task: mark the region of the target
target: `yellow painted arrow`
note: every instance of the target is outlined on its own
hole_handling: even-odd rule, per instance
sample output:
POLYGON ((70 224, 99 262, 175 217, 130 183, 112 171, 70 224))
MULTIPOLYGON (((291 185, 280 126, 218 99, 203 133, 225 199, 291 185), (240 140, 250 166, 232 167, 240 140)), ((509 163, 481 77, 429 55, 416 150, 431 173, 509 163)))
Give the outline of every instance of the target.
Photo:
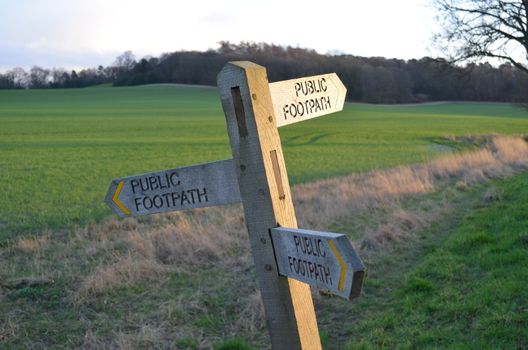
POLYGON ((330 247, 337 259, 341 268, 340 276, 339 278, 338 289, 343 292, 344 287, 344 283, 345 281, 347 268, 339 253, 339 252, 334 244, 331 240, 327 240, 328 243, 330 247))
POLYGON ((124 182, 123 180, 119 182, 119 183, 112 198, 112 200, 121 210, 124 214, 129 215, 130 215, 130 212, 128 208, 124 206, 122 202, 119 200, 119 196, 124 184, 124 182))

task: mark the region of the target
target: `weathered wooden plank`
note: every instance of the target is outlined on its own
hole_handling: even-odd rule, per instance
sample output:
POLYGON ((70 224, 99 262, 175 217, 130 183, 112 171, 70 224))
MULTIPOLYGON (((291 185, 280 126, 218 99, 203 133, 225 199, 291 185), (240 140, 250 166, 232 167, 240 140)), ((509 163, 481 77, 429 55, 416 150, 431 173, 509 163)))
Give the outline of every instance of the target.
POLYGON ((361 260, 344 234, 289 228, 278 227, 271 229, 272 236, 279 272, 282 276, 287 276, 320 288, 347 299, 351 299, 360 296, 365 268, 361 260))
POLYGON ((269 87, 273 103, 277 127, 283 126, 340 111, 342 110, 346 97, 346 89, 336 73, 332 73, 271 83, 269 87))
POLYGON ((124 217, 207 207, 219 205, 237 203, 241 201, 233 160, 225 160, 202 164, 121 178, 112 180, 105 201, 115 212, 124 217))
POLYGON ((231 62, 226 65, 218 76, 218 85, 227 122, 229 135, 245 212, 245 216, 260 289, 265 309, 268 327, 274 349, 321 349, 320 341, 310 288, 305 283, 279 276, 270 237, 270 229, 278 225, 292 227, 297 225, 279 136, 275 121, 274 112, 265 68, 250 62, 231 62))

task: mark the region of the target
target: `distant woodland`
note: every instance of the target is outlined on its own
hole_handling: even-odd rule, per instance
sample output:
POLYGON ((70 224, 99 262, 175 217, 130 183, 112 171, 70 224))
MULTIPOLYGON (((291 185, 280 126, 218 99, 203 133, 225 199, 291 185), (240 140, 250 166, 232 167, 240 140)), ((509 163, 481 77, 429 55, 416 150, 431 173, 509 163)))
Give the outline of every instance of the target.
POLYGON ((454 65, 444 59, 426 57, 419 59, 403 60, 378 57, 363 57, 340 54, 336 55, 320 54, 313 50, 294 47, 286 47, 262 43, 238 43, 220 42, 217 49, 203 52, 191 51, 180 51, 136 60, 130 50, 119 56, 112 66, 70 71, 62 69, 47 69, 35 66, 28 71, 16 68, 0 75, 0 89, 41 88, 76 88, 108 83, 119 86, 165 83, 216 85, 216 76, 226 62, 236 60, 250 60, 267 67, 269 81, 275 81, 325 73, 336 72, 348 89, 348 100, 372 103, 409 103, 444 100, 465 101, 528 102, 528 75, 509 63, 495 67, 487 63, 454 65))

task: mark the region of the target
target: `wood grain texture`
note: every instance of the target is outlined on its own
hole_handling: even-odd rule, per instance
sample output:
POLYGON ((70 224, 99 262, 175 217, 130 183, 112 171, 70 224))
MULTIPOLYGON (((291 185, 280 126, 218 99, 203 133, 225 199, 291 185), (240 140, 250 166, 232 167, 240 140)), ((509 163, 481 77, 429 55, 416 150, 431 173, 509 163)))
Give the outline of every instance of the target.
POLYGON ((267 323, 274 349, 321 349, 320 339, 310 289, 305 283, 279 276, 275 260, 270 234, 270 229, 278 226, 297 227, 296 219, 280 140, 276 125, 267 76, 265 68, 250 62, 229 62, 218 75, 218 85, 223 107, 226 117, 233 155, 236 165, 241 197, 243 202, 247 226, 259 284, 266 313, 267 323), (231 89, 238 89, 242 100, 243 108, 233 101, 233 96, 239 96, 231 89), (244 110, 245 122, 237 121, 237 114, 244 110), (246 126, 247 134, 238 128, 246 126))

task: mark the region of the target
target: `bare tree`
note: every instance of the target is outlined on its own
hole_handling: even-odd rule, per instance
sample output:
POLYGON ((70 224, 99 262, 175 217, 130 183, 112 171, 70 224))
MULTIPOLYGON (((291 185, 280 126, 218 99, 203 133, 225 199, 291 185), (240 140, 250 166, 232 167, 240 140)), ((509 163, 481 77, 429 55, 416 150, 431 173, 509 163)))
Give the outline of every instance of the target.
POLYGON ((50 71, 47 69, 37 66, 33 66, 30 70, 29 77, 29 81, 31 88, 41 88, 48 87, 49 80, 50 76, 50 71))
POLYGON ((14 82, 17 88, 29 88, 30 83, 29 79, 29 75, 23 68, 19 67, 15 67, 15 68, 10 71, 10 73, 14 75, 13 76, 14 82))
POLYGON ((494 58, 508 62, 523 72, 528 73, 528 0, 433 0, 439 12, 438 18, 442 21, 443 31, 436 35, 437 43, 441 44, 453 61, 464 61, 485 58, 494 58))
POLYGON ((132 51, 129 50, 127 51, 117 57, 113 65, 122 69, 126 71, 128 71, 132 69, 136 63, 136 59, 135 56, 132 51))

